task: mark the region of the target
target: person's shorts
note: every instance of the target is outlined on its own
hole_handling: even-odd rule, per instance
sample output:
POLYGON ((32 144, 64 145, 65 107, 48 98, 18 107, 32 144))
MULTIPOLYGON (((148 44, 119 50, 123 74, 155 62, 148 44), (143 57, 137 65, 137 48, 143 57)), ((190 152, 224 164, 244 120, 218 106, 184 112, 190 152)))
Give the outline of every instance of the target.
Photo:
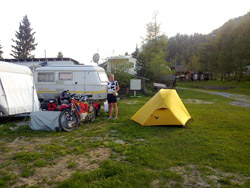
POLYGON ((108 94, 107 97, 108 103, 116 103, 117 101, 117 97, 112 94, 108 94))

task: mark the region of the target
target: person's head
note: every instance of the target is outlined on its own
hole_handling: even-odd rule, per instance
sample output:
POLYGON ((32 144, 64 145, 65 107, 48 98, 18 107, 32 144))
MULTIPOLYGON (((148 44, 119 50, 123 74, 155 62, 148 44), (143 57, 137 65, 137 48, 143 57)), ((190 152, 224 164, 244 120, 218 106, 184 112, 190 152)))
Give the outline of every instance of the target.
POLYGON ((110 74, 109 77, 109 79, 111 82, 114 81, 114 74, 110 74))

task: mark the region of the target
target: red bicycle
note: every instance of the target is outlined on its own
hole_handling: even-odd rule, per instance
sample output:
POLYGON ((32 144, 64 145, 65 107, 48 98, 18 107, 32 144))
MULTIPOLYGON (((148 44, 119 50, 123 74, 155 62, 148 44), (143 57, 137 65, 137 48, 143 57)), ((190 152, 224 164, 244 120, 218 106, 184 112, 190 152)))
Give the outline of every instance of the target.
POLYGON ((92 96, 90 95, 81 95, 79 96, 75 94, 70 94, 68 90, 64 91, 60 94, 60 100, 62 104, 59 108, 60 111, 62 111, 59 117, 59 124, 63 130, 64 130, 68 132, 76 130, 79 125, 80 122, 83 121, 87 120, 94 121, 96 116, 96 112, 95 105, 91 104, 88 99, 92 96))

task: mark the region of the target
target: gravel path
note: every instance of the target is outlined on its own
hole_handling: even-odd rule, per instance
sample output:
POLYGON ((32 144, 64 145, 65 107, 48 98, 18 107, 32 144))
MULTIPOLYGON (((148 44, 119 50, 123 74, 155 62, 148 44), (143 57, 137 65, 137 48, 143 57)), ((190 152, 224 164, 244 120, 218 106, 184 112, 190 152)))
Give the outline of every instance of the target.
POLYGON ((208 90, 201 89, 185 88, 181 87, 177 87, 177 89, 179 89, 195 91, 217 95, 221 96, 235 100, 237 100, 229 103, 229 104, 237 106, 248 107, 250 107, 250 96, 246 95, 237 94, 233 94, 225 92, 208 91, 208 90))

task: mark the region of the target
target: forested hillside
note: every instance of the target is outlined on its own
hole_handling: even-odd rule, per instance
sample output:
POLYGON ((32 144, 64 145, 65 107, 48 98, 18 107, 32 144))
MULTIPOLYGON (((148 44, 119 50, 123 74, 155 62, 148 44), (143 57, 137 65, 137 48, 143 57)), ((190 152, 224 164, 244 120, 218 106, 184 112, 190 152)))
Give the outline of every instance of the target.
POLYGON ((191 35, 184 35, 178 34, 175 36, 168 39, 168 55, 167 60, 172 65, 186 65, 188 70, 201 71, 207 71, 219 76, 223 80, 234 79, 240 81, 242 77, 247 65, 250 65, 250 12, 245 15, 228 21, 224 25, 207 35, 197 34, 191 35))

